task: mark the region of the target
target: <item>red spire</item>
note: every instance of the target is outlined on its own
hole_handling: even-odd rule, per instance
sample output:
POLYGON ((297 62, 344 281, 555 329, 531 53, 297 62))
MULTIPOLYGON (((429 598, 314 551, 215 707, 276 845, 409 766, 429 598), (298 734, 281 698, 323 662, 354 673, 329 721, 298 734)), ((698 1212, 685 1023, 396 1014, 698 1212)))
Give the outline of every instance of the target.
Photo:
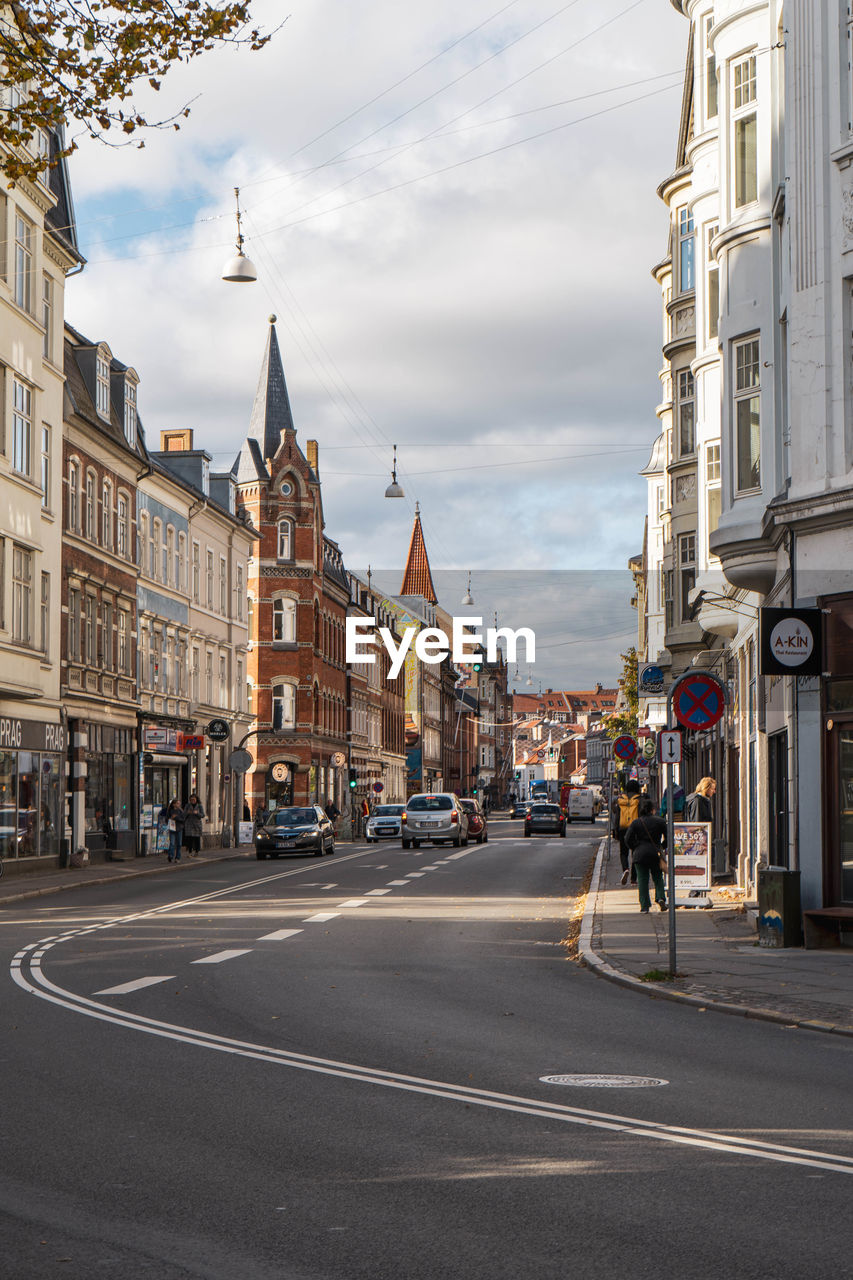
POLYGON ((419 504, 416 504, 415 517, 407 560, 400 595, 420 596, 435 606, 438 602, 433 582, 420 519, 419 504))

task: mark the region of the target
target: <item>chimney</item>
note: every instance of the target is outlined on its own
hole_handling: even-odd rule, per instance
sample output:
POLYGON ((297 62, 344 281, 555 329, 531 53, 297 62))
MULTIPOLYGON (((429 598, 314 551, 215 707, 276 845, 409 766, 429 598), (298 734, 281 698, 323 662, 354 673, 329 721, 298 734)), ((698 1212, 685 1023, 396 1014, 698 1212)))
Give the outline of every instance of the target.
POLYGON ((319 479, 318 456, 318 442, 315 440, 309 440, 307 443, 307 461, 315 474, 319 479))
POLYGON ((176 452, 193 451, 193 428, 188 428, 181 430, 161 430, 161 452, 176 452))

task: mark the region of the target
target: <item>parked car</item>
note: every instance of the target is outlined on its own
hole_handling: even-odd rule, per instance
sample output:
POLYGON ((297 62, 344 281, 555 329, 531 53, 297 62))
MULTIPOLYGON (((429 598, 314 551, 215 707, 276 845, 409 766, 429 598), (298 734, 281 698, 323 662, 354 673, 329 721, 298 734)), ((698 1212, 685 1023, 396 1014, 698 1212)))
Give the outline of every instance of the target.
POLYGON ((318 857, 335 851, 334 825, 320 806, 288 806, 275 809, 259 827, 255 835, 256 856, 258 860, 289 854, 302 855, 311 853, 318 857))
POLYGON ((422 842, 443 843, 452 843, 457 847, 468 844, 468 816, 454 793, 420 793, 409 797, 402 817, 401 834, 403 848, 418 847, 422 842))
POLYGON ((595 798, 592 791, 587 788, 573 787, 569 793, 568 802, 568 821, 584 821, 595 822, 596 812, 595 798))
POLYGON ((377 842, 381 839, 390 838, 399 838, 401 834, 401 820, 405 807, 401 804, 383 804, 375 807, 365 826, 365 837, 368 842, 377 842))
POLYGON ((475 838, 477 844, 488 842, 488 824, 486 815, 479 800, 475 798, 462 797, 459 801, 460 806, 464 809, 468 817, 468 830, 469 838, 475 838))
POLYGON ((533 832, 550 832, 565 837, 566 833, 566 815, 559 805, 536 801, 529 804, 524 823, 524 837, 530 837, 533 832))

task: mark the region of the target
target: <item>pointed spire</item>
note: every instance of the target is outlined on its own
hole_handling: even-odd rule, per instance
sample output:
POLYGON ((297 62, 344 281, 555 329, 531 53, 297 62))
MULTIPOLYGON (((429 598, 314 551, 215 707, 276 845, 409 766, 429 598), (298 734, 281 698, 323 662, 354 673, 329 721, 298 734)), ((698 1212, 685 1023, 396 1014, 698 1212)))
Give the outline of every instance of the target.
POLYGON ((258 442, 264 460, 272 458, 279 448, 281 441, 281 432, 286 429, 295 431, 279 346, 275 326, 276 316, 272 314, 269 318, 270 328, 249 427, 248 436, 258 442))
POLYGON ((400 595, 420 596, 434 606, 438 603, 430 568, 420 517, 419 505, 416 502, 415 517, 404 575, 400 595))

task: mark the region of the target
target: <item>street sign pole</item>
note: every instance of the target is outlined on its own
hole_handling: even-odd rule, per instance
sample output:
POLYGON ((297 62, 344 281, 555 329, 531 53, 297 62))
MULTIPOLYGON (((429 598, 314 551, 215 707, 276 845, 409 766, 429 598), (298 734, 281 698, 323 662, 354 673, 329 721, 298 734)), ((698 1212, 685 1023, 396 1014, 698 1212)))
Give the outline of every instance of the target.
MULTIPOLYGON (((669 953, 669 973, 671 978, 675 978, 677 971, 675 881, 674 808, 673 761, 667 759, 667 874, 669 953)), ((703 712, 699 707, 695 712, 691 727, 699 729, 716 722, 724 712, 727 697, 724 685, 713 672, 691 668, 674 682, 668 694, 666 724, 668 730, 677 728, 673 722, 673 701, 681 686, 702 677, 715 686, 722 701, 722 707, 703 712), (702 714, 706 717, 704 724, 701 719, 702 714)))

